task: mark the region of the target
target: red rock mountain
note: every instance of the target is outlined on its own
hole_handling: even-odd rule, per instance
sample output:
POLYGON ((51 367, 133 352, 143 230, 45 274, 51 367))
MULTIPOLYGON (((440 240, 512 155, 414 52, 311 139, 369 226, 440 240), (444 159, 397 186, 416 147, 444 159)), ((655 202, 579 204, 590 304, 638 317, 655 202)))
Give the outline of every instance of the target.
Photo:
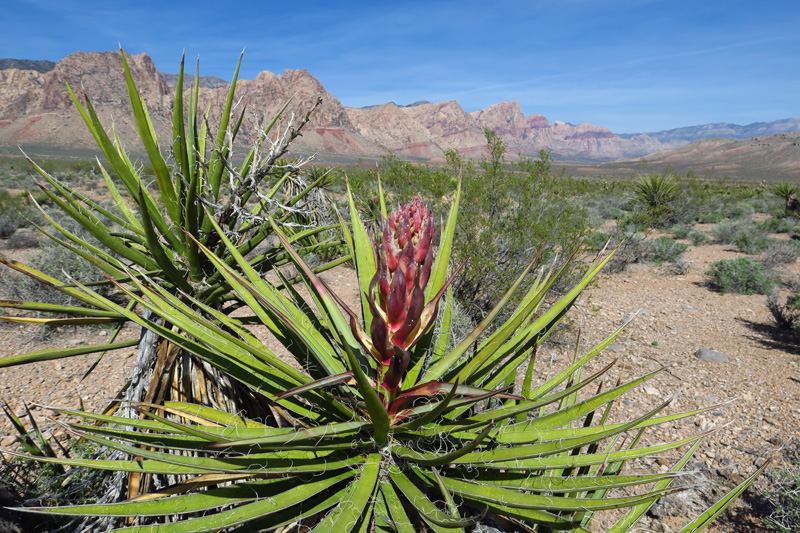
MULTIPOLYGON (((392 103, 361 109, 346 108, 335 98, 306 70, 287 70, 281 75, 263 71, 253 80, 240 80, 237 84, 237 110, 245 109, 245 120, 240 132, 241 140, 250 140, 286 102, 291 101, 285 119, 295 116, 298 121, 318 95, 323 101, 295 146, 298 153, 316 153, 319 160, 338 161, 378 158, 390 151, 404 157, 422 160, 441 160, 444 150, 455 148, 468 157, 482 154, 485 143, 483 128, 489 128, 502 135, 510 154, 524 153, 534 155, 542 149, 550 150, 559 160, 606 161, 623 157, 636 157, 685 144, 679 141, 667 144, 644 135, 623 139, 606 129, 588 124, 574 126, 558 121, 550 122, 542 115, 525 116, 517 102, 506 102, 467 114, 456 101, 418 104, 402 107, 392 103)), ((0 153, 16 153, 17 146, 31 153, 92 151, 94 144, 64 86, 65 79, 77 93, 85 89, 104 124, 110 128, 112 121, 128 151, 141 152, 130 115, 120 56, 117 52, 84 53, 79 51, 58 62, 53 70, 45 72, 15 68, 0 70, 0 153)), ((142 54, 128 57, 132 74, 146 102, 159 138, 170 139, 171 125, 172 91, 149 57, 142 54)), ((220 113, 227 94, 226 87, 200 88, 202 109, 209 103, 213 120, 220 113)))

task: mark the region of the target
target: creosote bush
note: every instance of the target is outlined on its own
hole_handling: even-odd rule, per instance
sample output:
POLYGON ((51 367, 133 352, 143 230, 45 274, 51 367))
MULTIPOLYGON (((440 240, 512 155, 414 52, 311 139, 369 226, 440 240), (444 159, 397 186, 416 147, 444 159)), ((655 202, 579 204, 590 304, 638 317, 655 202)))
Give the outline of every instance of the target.
POLYGON ((759 260, 763 264, 768 268, 795 263, 800 255, 800 242, 793 240, 788 241, 773 241, 768 247, 764 249, 759 260))
POLYGON ((657 263, 666 262, 674 262, 688 249, 689 245, 684 243, 679 243, 667 236, 662 236, 655 239, 647 240, 642 243, 643 249, 643 255, 649 260, 657 263))
POLYGON ((687 239, 691 241, 694 246, 699 246, 704 244, 708 242, 709 240, 708 236, 705 232, 696 230, 691 230, 686 236, 687 239))
POLYGON ((712 263, 707 273, 711 287, 721 292, 745 294, 768 294, 775 285, 762 264, 757 261, 747 258, 717 260, 712 263))
POLYGON ((463 273, 454 281, 454 293, 476 321, 480 321, 512 284, 518 272, 527 264, 532 253, 538 252, 543 265, 559 257, 569 269, 562 282, 579 275, 578 265, 563 261, 573 253, 582 239, 590 234, 586 213, 570 197, 571 184, 551 174, 552 157, 543 150, 536 159, 523 156, 519 162, 508 164, 505 158, 507 148, 498 134, 486 128, 487 153, 475 167, 453 150, 446 154, 451 175, 461 175, 464 198, 455 238, 454 251, 457 261, 466 261, 463 273))

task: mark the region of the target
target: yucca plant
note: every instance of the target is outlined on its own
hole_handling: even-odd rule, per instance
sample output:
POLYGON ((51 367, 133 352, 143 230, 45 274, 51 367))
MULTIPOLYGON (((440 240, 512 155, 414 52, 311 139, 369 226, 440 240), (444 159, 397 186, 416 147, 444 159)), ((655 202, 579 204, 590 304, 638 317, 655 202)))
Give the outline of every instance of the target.
POLYGON ((776 196, 784 200, 785 205, 784 210, 784 215, 797 215, 798 211, 800 211, 800 205, 797 200, 796 196, 797 190, 797 186, 790 182, 781 182, 772 186, 770 190, 776 196))
MULTIPOLYGON (((250 267, 262 275, 290 262, 290 256, 275 239, 270 220, 274 220, 301 254, 327 255, 331 260, 316 269, 323 270, 349 260, 346 256, 330 253, 336 247, 344 248, 344 243, 324 236, 332 229, 338 231, 338 224, 326 224, 325 201, 319 190, 329 173, 316 171, 309 180, 304 169, 307 161, 287 160, 288 145, 298 136, 319 102, 297 119, 286 117, 288 104, 262 129, 244 157, 234 161, 234 146, 246 110, 234 114, 234 97, 241 56, 218 124, 214 127, 199 110, 198 66, 194 88, 184 93, 182 59, 174 99, 172 136, 168 146, 175 165, 168 165, 142 97, 136 88, 124 51, 120 52, 134 122, 155 178, 155 190, 147 186, 150 180, 128 156, 113 127, 108 135, 87 94, 82 102, 67 83, 67 90, 107 163, 96 162, 114 205, 108 208, 69 186, 30 161, 44 180, 40 194, 85 230, 87 237, 76 235, 40 206, 41 212, 54 229, 38 228, 58 244, 91 262, 110 279, 96 284, 114 287, 145 276, 176 298, 196 300, 195 309, 209 317, 211 312, 231 313, 243 304, 213 261, 233 266, 242 255, 250 267), (235 253, 222 243, 221 235, 234 244, 235 253), (211 250, 212 259, 199 250, 211 250)), ((229 378, 225 372, 184 352, 163 335, 148 334, 137 340, 117 341, 137 301, 131 299, 122 311, 95 308, 93 297, 73 285, 1 256, 0 262, 75 299, 74 305, 54 305, 33 301, 0 301, 0 307, 36 312, 39 316, 0 316, 1 320, 49 325, 76 325, 117 324, 108 343, 16 355, 0 359, 0 368, 97 352, 99 361, 109 351, 138 345, 139 353, 124 400, 158 404, 166 400, 199 402, 232 412, 262 413, 264 399, 229 378)), ((130 485, 128 495, 149 489, 130 485)), ((128 409, 127 416, 140 416, 128 409)))
MULTIPOLYGON (((593 516, 604 509, 624 509, 610 531, 628 531, 656 499, 676 491, 669 487, 708 432, 663 444, 642 444, 648 428, 675 423, 696 413, 662 414, 669 400, 629 420, 610 422, 612 403, 661 371, 604 389, 614 363, 588 374, 585 367, 619 336, 621 329, 574 360, 558 374, 542 381, 535 370, 537 351, 609 258, 599 257, 576 286, 548 306, 548 292, 564 270, 539 270, 534 282, 504 324, 492 324, 535 263, 535 259, 479 325, 451 349, 447 349, 452 298, 448 270, 460 194, 458 190, 437 247, 437 225, 424 205, 414 200, 389 214, 381 195, 382 228, 378 234, 369 235, 350 196, 351 233, 347 232, 361 295, 360 311, 351 311, 305 263, 274 219, 270 224, 301 276, 310 296, 305 301, 290 283, 277 291, 239 252, 222 227, 211 218, 212 230, 234 260, 230 265, 201 243, 197 246, 252 314, 235 319, 189 295, 178 296, 142 274, 118 289, 159 320, 150 320, 82 287, 82 295, 97 309, 124 316, 245 384, 281 416, 277 425, 268 411, 251 417, 186 402, 164 402, 156 412, 139 403, 142 420, 63 409, 84 421, 69 426, 77 436, 128 456, 120 460, 36 459, 61 465, 130 472, 162 479, 161 489, 120 503, 24 509, 31 512, 127 518, 118 531, 400 531, 467 531, 486 523, 507 531, 589 531, 593 516), (686 450, 668 473, 625 473, 626 463, 681 449, 686 450), (283 359, 256 338, 251 327, 266 327, 291 355, 283 359)), ((753 476, 682 530, 699 531, 752 482, 753 476)))
POLYGON ((660 173, 650 173, 640 177, 634 186, 634 192, 638 201, 645 206, 647 214, 651 222, 658 224, 665 222, 668 217, 673 213, 673 207, 671 204, 678 198, 678 187, 672 174, 668 173, 664 174, 660 173))
POLYGON ((771 192, 776 196, 786 201, 796 194, 797 190, 797 186, 790 182, 781 182, 774 185, 770 188, 771 192))
MULTIPOLYGON (((86 94, 84 107, 67 83, 68 91, 109 164, 111 172, 98 160, 97 164, 115 205, 109 209, 58 180, 32 161, 28 160, 50 186, 39 185, 43 194, 91 235, 91 239, 77 236, 58 223, 44 209, 40 210, 56 231, 39 228, 45 235, 99 267, 111 280, 101 284, 124 283, 129 276, 147 275, 174 294, 187 293, 216 309, 231 305, 231 289, 226 280, 216 272, 212 261, 199 252, 200 245, 208 248, 229 265, 235 260, 211 229, 215 221, 236 244, 237 254, 248 255, 261 244, 264 252, 248 261, 257 271, 265 272, 289 262, 288 254, 273 242, 272 229, 266 222, 268 212, 283 228, 302 255, 344 244, 321 241, 315 237, 335 226, 320 226, 319 189, 328 174, 316 172, 313 182, 307 182, 302 173, 303 162, 285 160, 288 147, 309 119, 313 108, 295 125, 292 121, 267 149, 264 145, 287 106, 261 132, 241 164, 234 165, 232 151, 245 111, 234 117, 232 108, 239 64, 234 75, 220 123, 214 133, 206 117, 198 114, 199 87, 197 80, 189 96, 188 115, 184 111, 183 65, 182 61, 174 100, 172 150, 176 165, 169 169, 158 142, 142 98, 136 88, 124 52, 120 51, 135 124, 154 172, 157 191, 150 191, 139 169, 128 157, 115 132, 110 139, 86 94)), ((3 320, 54 325, 80 325, 121 322, 126 318, 118 313, 95 313, 84 307, 53 307, 33 302, 1 301, 1 307, 48 313, 62 313, 76 318, 36 318, 1 316, 3 320)), ((0 367, 126 347, 131 343, 112 344, 21 355, 0 359, 0 367)), ((2 256, 0 262, 57 289, 85 305, 91 305, 79 289, 2 256)), ((329 268, 349 259, 341 257, 322 268, 329 268)))

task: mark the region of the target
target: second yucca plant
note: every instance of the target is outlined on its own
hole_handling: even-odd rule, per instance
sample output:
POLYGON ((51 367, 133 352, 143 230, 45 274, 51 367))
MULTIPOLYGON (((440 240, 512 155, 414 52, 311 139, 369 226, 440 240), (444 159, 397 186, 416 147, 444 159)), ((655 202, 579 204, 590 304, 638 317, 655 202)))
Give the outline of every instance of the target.
MULTIPOLYGON (((351 232, 345 231, 355 265, 361 297, 360 312, 349 309, 301 259, 276 221, 269 223, 300 273, 310 296, 307 301, 288 283, 281 292, 254 270, 215 222, 211 229, 235 261, 228 264, 203 245, 198 246, 250 312, 241 318, 227 315, 186 294, 179 298, 142 275, 118 287, 143 308, 164 321, 149 320, 87 290, 84 295, 98 308, 121 314, 225 372, 265 398, 276 424, 191 403, 167 402, 157 410, 142 410, 143 420, 64 410, 83 419, 70 427, 80 437, 128 455, 128 460, 38 459, 65 465, 152 475, 164 479, 161 490, 121 503, 25 509, 29 511, 70 515, 129 517, 120 531, 296 531, 467 531, 484 522, 509 531, 587 531, 597 511, 625 509, 609 531, 628 531, 656 499, 675 491, 668 486, 700 445, 705 433, 664 444, 644 445, 641 440, 650 427, 674 423, 695 413, 661 414, 669 401, 629 420, 609 423, 612 403, 660 371, 603 389, 613 363, 587 376, 584 367, 615 339, 621 330, 578 357, 559 374, 540 381, 535 370, 537 350, 609 258, 598 258, 575 287, 548 306, 546 295, 562 271, 541 272, 504 324, 492 323, 536 263, 532 262, 512 287, 470 334, 448 349, 452 297, 448 271, 459 200, 458 191, 437 245, 435 221, 422 203, 414 200, 389 214, 381 195, 382 228, 376 236, 366 230, 350 197, 351 232), (626 474, 626 463, 681 449, 686 449, 668 473, 626 474), (280 357, 255 337, 251 324, 268 329, 287 350, 292 360, 280 357)), ((752 477, 683 529, 698 532, 752 482, 752 477)))
POLYGON ((678 197, 678 187, 672 174, 651 173, 640 177, 634 186, 635 195, 637 199, 645 208, 651 223, 659 224, 664 223, 669 216, 673 214, 673 204, 678 197))

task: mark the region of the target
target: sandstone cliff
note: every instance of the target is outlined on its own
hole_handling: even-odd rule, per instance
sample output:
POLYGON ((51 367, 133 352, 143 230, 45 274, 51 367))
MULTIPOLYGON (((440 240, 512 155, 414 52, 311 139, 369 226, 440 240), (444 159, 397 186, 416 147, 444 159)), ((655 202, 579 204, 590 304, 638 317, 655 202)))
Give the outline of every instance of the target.
MULTIPOLYGON (((302 154, 316 153, 319 160, 354 160, 358 158, 379 158, 388 151, 417 160, 442 160, 444 150, 456 149, 468 157, 477 157, 485 151, 484 127, 502 135, 512 158, 519 153, 535 155, 542 149, 550 150, 560 160, 606 161, 626 156, 635 157, 677 146, 680 142, 662 143, 645 135, 623 139, 604 128, 586 124, 575 126, 557 121, 550 122, 542 115, 525 116, 517 102, 504 102, 469 114, 455 101, 433 103, 423 102, 404 107, 388 104, 361 109, 346 108, 306 70, 287 70, 281 75, 264 71, 252 80, 239 80, 237 84, 237 112, 245 112, 239 139, 244 142, 252 140, 255 135, 284 104, 290 102, 281 129, 293 115, 298 122, 319 95, 323 101, 294 148, 302 154)), ((84 53, 80 51, 60 61, 49 71, 36 62, 7 62, 8 68, 0 70, 0 152, 16 154, 17 146, 33 153, 52 151, 91 151, 95 145, 63 85, 67 80, 79 96, 85 89, 106 128, 110 128, 113 120, 127 151, 141 152, 128 107, 128 98, 119 52, 84 53)), ((128 56, 132 74, 150 112, 158 136, 164 143, 170 138, 173 91, 147 55, 128 56)), ((225 83, 219 80, 200 88, 200 105, 204 110, 210 102, 211 125, 217 120, 227 94, 225 83)))

